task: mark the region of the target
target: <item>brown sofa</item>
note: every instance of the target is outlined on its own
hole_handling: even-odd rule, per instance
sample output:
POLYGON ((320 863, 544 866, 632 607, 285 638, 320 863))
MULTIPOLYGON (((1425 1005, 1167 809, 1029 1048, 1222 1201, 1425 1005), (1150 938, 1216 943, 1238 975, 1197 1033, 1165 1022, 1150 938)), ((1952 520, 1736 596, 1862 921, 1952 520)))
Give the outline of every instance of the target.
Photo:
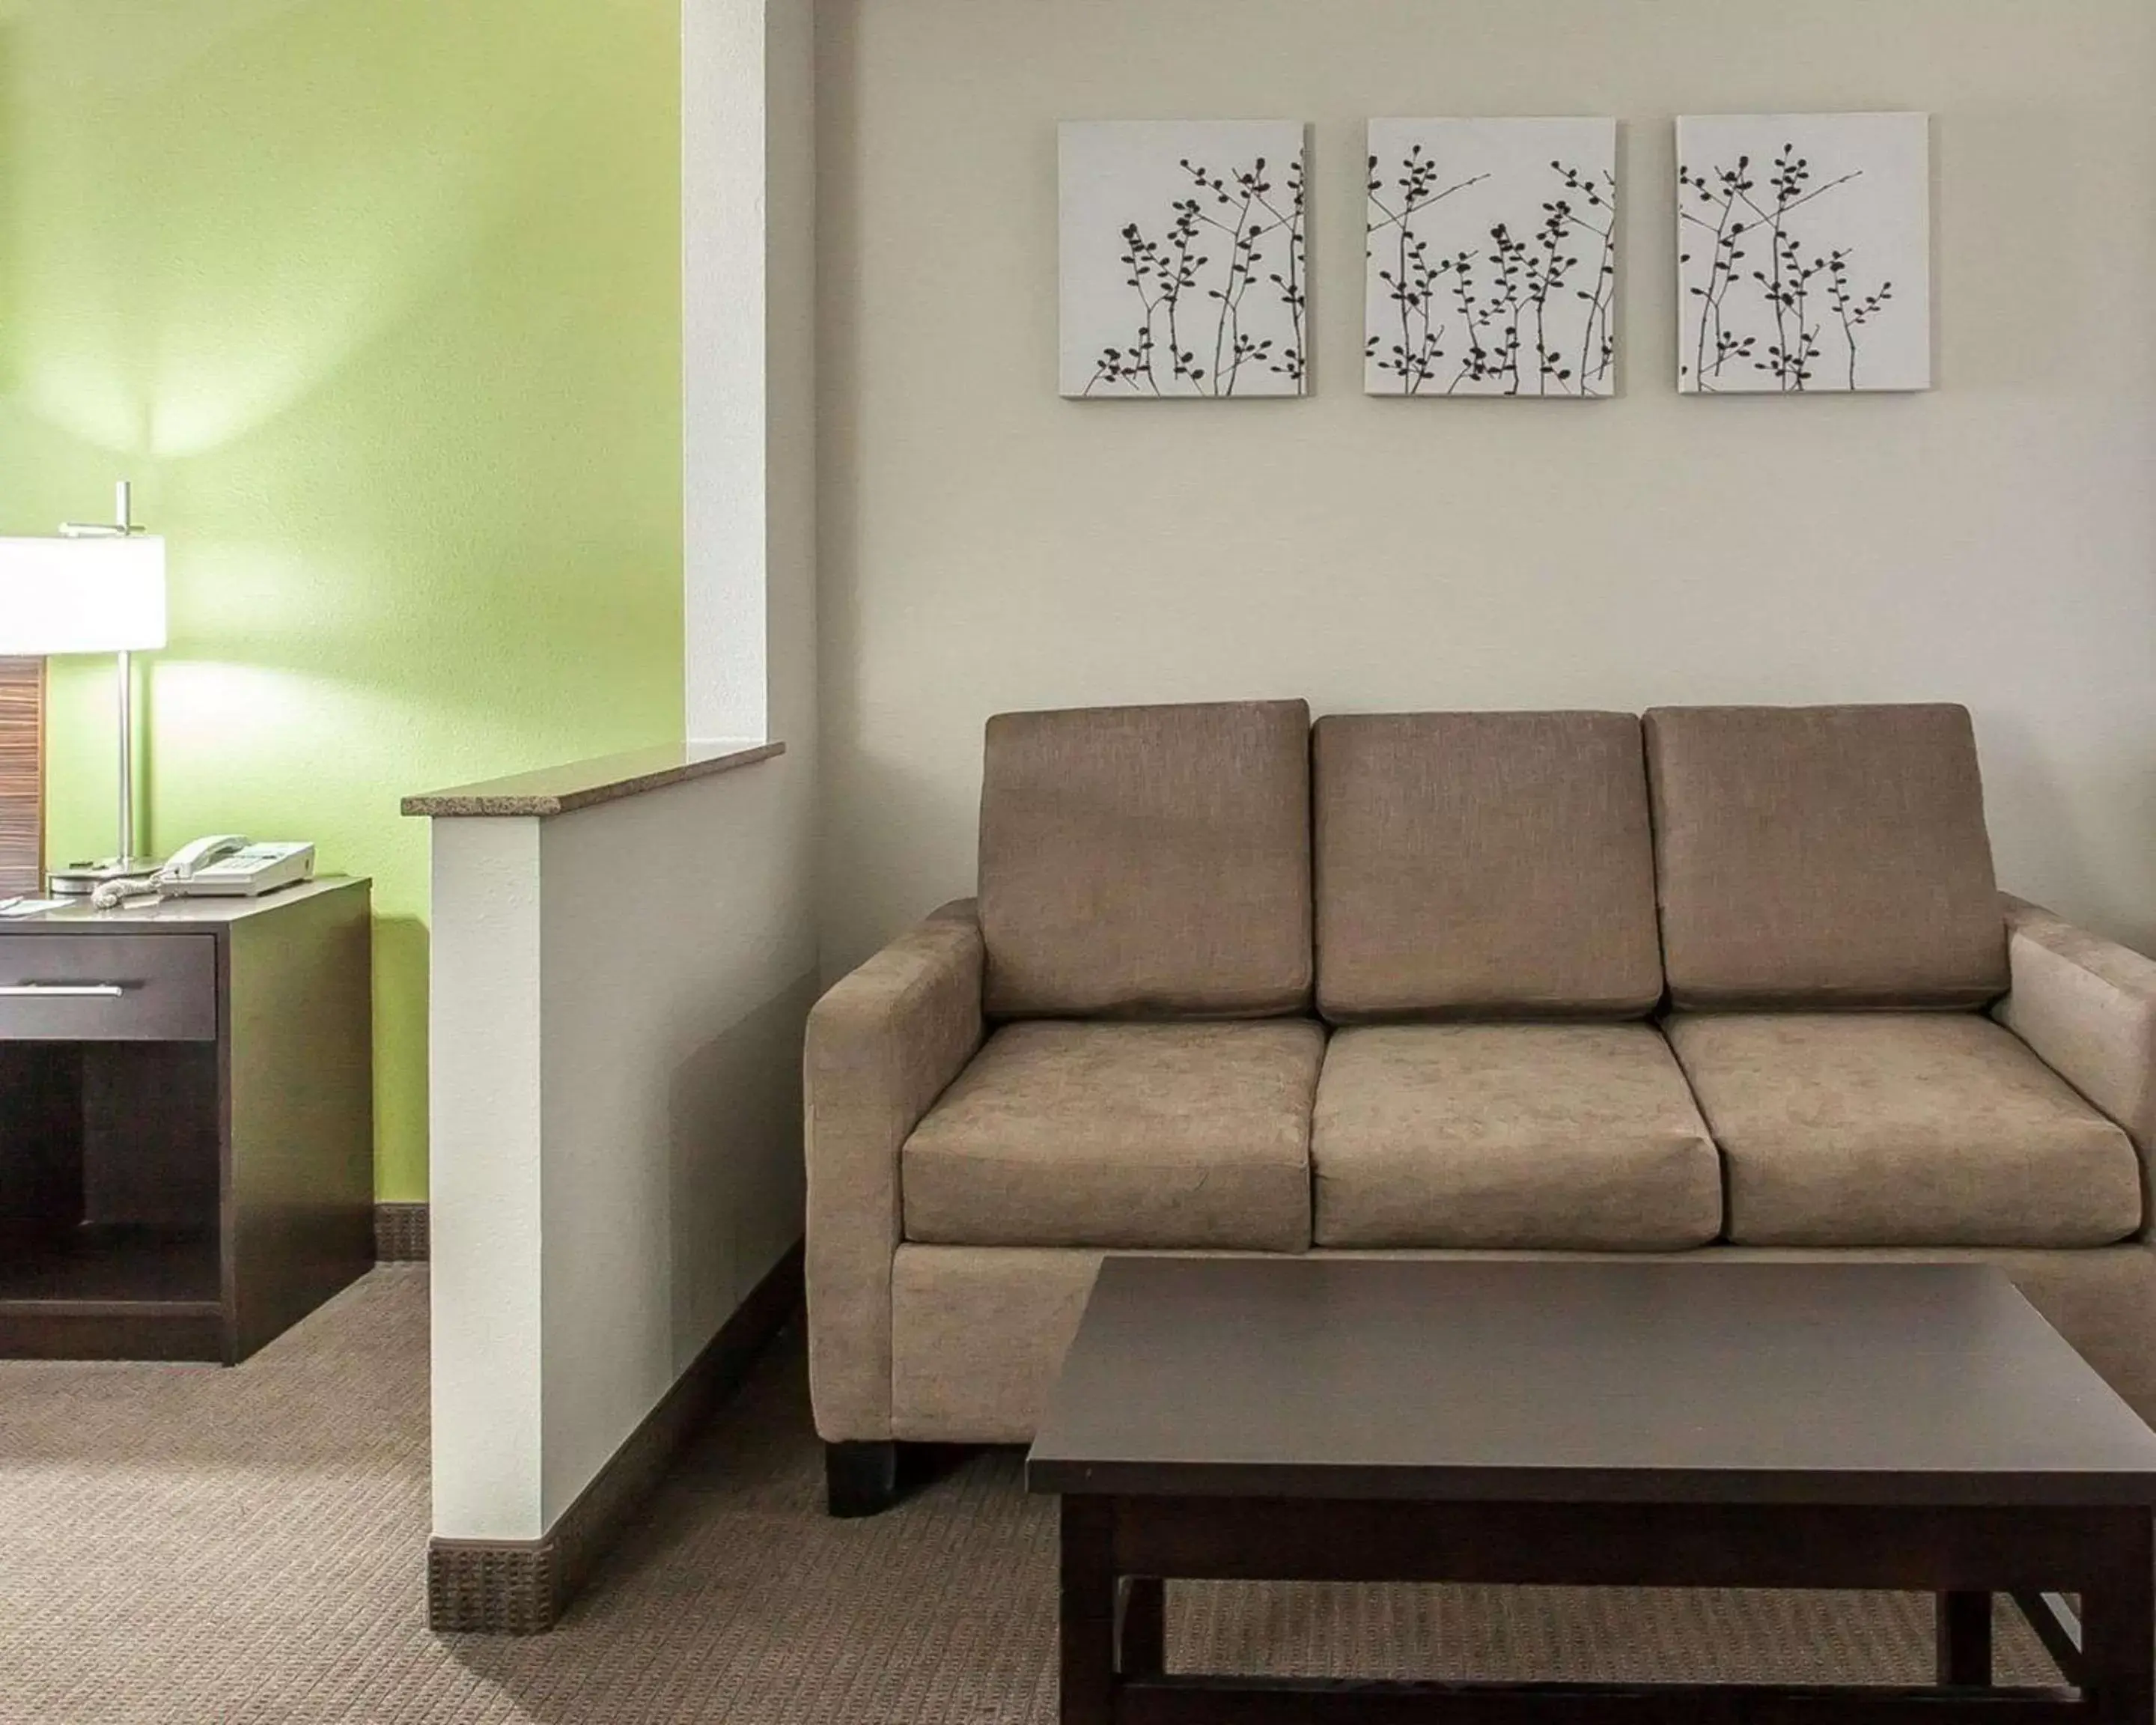
POLYGON ((1622 1254, 1995 1260, 2143 1414, 2156 1414, 2156 1294, 2143 1170, 2156 1141, 2156 963, 1995 891, 1969 715, 1948 706, 1330 716, 1283 702, 1000 715, 988 725, 978 899, 941 909, 829 990, 810 1017, 806 1055, 811 1381, 835 1511, 861 1512, 888 1500, 899 1442, 1027 1440, 1104 1251, 1622 1254))

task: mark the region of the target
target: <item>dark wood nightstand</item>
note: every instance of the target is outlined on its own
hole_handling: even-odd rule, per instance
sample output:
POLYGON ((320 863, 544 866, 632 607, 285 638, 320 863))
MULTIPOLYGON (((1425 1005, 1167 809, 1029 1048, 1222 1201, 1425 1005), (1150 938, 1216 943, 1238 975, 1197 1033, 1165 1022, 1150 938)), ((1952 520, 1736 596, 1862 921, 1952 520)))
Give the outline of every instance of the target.
POLYGON ((218 1359, 236 1364, 371 1267, 373 1259, 370 888, 366 880, 327 878, 249 900, 188 899, 104 913, 83 906, 0 923, 0 1358, 218 1359))

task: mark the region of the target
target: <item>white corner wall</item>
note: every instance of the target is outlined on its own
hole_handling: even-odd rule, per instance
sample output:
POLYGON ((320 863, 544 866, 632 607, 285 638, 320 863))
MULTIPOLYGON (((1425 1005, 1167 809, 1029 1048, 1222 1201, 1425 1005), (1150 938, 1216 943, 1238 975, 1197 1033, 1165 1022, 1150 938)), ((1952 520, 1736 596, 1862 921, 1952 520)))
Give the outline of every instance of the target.
POLYGON ((1953 698, 1975 710, 2002 880, 2118 936, 2156 947, 2156 8, 2145 1, 1675 0, 1621 6, 1567 0, 1248 3, 1244 0, 827 0, 819 13, 825 964, 843 968, 926 907, 971 888, 983 718, 1000 708, 1090 702, 1303 694, 1320 710, 1953 698), (1917 108, 1935 113, 1937 392, 1916 398, 1680 400, 1674 393, 1673 116, 1681 112, 1917 108), (1377 401, 1359 393, 1365 117, 1609 113, 1623 120, 1623 395, 1605 403, 1377 401), (1305 117, 1312 121, 1314 395, 1302 403, 1073 404, 1056 399, 1055 121, 1135 116, 1305 117))
POLYGON ((765 0, 682 0, 682 169, 685 727, 690 742, 761 742, 770 737, 766 691, 767 634, 764 583, 767 516, 765 443, 767 184, 766 140, 765 0))
POLYGON ((683 0, 682 181, 685 734, 692 742, 786 741, 795 769, 809 772, 814 733, 815 336, 814 0, 683 0))

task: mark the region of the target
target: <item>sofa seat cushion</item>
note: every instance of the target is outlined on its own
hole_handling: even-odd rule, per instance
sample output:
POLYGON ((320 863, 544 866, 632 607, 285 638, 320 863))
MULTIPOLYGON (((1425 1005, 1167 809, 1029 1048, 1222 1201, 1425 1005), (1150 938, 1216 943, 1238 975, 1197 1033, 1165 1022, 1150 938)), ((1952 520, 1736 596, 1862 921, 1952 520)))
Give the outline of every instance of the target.
POLYGON ((917 1242, 965 1245, 1302 1250, 1310 1243, 1309 1122, 1325 1040, 1322 1027, 1306 1019, 1240 1024, 1105 1024, 1042 1020, 999 1029, 911 1135, 901 1153, 904 1236, 917 1242))
POLYGON ((2007 1030, 1975 1014, 1883 1014, 1678 1015, 1666 1028, 1726 1160, 1730 1240, 1743 1245, 2092 1247, 2123 1240, 2139 1229, 2143 1205, 2139 1168, 2131 1142, 2007 1030))
POLYGON ((1319 1009, 1335 1022, 1393 1018, 1644 1018, 1662 995, 1646 779, 1639 721, 1630 714, 1599 712, 1460 712, 1324 716, 1313 732, 1313 783, 1319 1009))
POLYGON ((1657 1030, 1645 1024, 1445 1024, 1364 1027, 1340 1030, 1331 1043, 1319 1086, 1312 1138, 1316 1240, 1320 1245, 1655 1250, 1695 1246, 1716 1239, 1722 1221, 1720 1170, 1713 1144, 1671 1054, 1657 1030))

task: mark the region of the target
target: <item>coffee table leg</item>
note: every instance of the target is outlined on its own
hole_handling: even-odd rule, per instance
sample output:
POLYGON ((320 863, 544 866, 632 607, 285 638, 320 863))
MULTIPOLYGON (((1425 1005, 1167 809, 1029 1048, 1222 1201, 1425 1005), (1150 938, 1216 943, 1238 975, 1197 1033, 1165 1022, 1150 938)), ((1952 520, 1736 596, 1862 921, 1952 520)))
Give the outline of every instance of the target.
POLYGON ((1935 1633, 1937 1680, 1942 1685, 1964 1686, 1990 1686, 1993 1674, 1992 1598, 1989 1592, 1943 1592, 1935 1596, 1935 1633))
POLYGON ((1123 1579, 1118 1667, 1124 1676, 1158 1676, 1165 1670, 1164 1582, 1157 1577, 1132 1577, 1123 1579))
POLYGON ((1112 1551, 1113 1507, 1110 1500, 1066 1495, 1060 1501, 1060 1725, 1109 1725, 1112 1717, 1117 1597, 1112 1551))
POLYGON ((2148 1725, 2156 1709, 2156 1543, 2148 1512, 2123 1514, 2115 1538, 2106 1542, 2097 1577, 2082 1590, 2082 1685, 2095 1703, 2095 1718, 2106 1725, 2148 1725))

